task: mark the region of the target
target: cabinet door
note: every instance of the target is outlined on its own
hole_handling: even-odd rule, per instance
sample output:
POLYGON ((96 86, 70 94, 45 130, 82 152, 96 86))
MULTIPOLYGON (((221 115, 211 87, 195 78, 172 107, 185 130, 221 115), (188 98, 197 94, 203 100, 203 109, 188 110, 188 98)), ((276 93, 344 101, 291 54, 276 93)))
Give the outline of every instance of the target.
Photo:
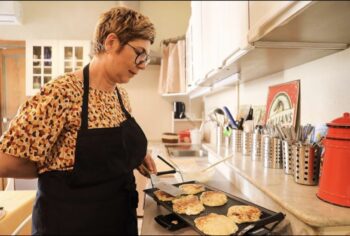
POLYGON ((192 78, 194 83, 204 78, 202 63, 202 12, 201 8, 202 2, 200 1, 192 1, 191 4, 191 10, 192 32, 192 51, 193 55, 192 58, 193 78, 192 78))
POLYGON ((249 14, 250 20, 250 28, 253 28, 265 21, 269 17, 274 15, 290 5, 295 1, 249 1, 249 8, 250 16, 249 14))
POLYGON ((222 62, 219 57, 220 39, 222 37, 226 37, 226 35, 220 35, 220 24, 227 24, 223 19, 223 10, 222 5, 225 3, 222 1, 203 1, 202 4, 202 62, 204 70, 203 71, 205 76, 208 76, 209 73, 217 69, 221 66, 222 62))
POLYGON ((192 54, 193 56, 192 47, 193 47, 192 42, 193 38, 192 33, 192 21, 190 18, 188 28, 186 32, 186 55, 185 59, 186 67, 185 65, 186 71, 186 92, 191 90, 193 86, 193 67, 192 60, 193 62, 192 54))
POLYGON ((90 60, 89 56, 91 45, 90 41, 88 40, 81 40, 75 41, 61 40, 63 41, 59 41, 59 72, 60 74, 69 73, 83 68, 83 66, 87 64, 90 60))
POLYGON ((36 41, 32 41, 28 40, 30 41, 26 41, 26 95, 31 96, 38 92, 43 85, 58 75, 58 71, 57 54, 58 56, 57 47, 57 41, 53 40, 48 40, 42 41, 40 40, 36 41))
POLYGON ((248 1, 224 1, 219 3, 220 5, 220 10, 217 12, 219 21, 218 26, 219 30, 218 35, 220 35, 218 44, 219 62, 223 63, 225 59, 234 53, 241 49, 245 48, 248 43, 247 39, 248 29, 249 25, 248 24, 249 19, 248 12, 248 1))

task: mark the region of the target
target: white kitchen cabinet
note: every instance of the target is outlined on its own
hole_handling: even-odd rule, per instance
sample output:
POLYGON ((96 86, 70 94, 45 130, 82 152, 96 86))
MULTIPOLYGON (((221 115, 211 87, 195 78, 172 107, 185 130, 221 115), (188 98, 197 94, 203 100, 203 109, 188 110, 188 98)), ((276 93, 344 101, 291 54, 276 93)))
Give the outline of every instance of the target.
POLYGON ((58 64, 57 57, 58 53, 57 42, 56 40, 38 40, 32 41, 26 41, 26 95, 30 96, 36 93, 45 83, 49 81, 58 74, 58 64))
MULTIPOLYGON (((249 16, 248 15, 248 2, 244 1, 204 1, 200 3, 192 4, 192 16, 196 16, 192 26, 194 31, 200 28, 202 37, 198 40, 194 40, 192 44, 200 42, 201 46, 201 50, 200 54, 201 59, 201 72, 195 77, 195 81, 201 86, 210 86, 218 80, 223 79, 230 74, 229 70, 224 69, 226 73, 217 76, 220 71, 225 67, 228 62, 242 51, 249 47, 247 39, 248 25, 249 16), (199 11, 202 17, 198 17, 198 13, 199 11)), ((196 70, 196 66, 199 62, 195 60, 199 54, 198 50, 193 50, 194 70, 196 70)))
POLYGON ((217 26, 219 31, 218 32, 219 37, 218 40, 218 55, 220 63, 222 63, 233 54, 241 49, 245 49, 248 43, 247 38, 248 29, 249 25, 248 6, 248 1, 224 1, 220 3, 220 8, 218 13, 217 11, 218 18, 220 20, 217 26))
POLYGON ((193 62, 193 50, 192 52, 193 46, 193 41, 192 43, 193 35, 192 22, 191 18, 190 18, 188 27, 186 33, 186 46, 185 65, 185 70, 186 86, 186 92, 189 91, 191 91, 193 86, 193 62))
POLYGON ((71 41, 66 40, 62 41, 59 41, 59 73, 68 73, 83 68, 83 66, 89 62, 90 45, 90 41, 71 41))
POLYGON ((250 31, 248 37, 248 42, 254 42, 262 38, 266 34, 289 21, 293 17, 298 14, 304 9, 313 4, 313 1, 249 1, 249 27, 250 31))
POLYGON ((219 31, 220 27, 219 26, 222 20, 222 16, 220 13, 219 15, 221 6, 219 1, 203 1, 201 6, 202 20, 201 24, 202 30, 202 62, 204 75, 207 76, 214 70, 218 68, 222 64, 219 60, 219 50, 218 50, 221 46, 219 43, 219 31))
POLYGON ((26 95, 31 96, 38 92, 43 85, 59 75, 77 70, 81 68, 89 62, 90 45, 90 41, 86 40, 79 40, 75 41, 65 40, 26 40, 26 95))
POLYGON ((193 75, 192 80, 195 83, 200 80, 203 79, 204 76, 202 64, 202 26, 201 28, 202 22, 202 13, 201 8, 202 2, 200 1, 192 1, 191 4, 191 18, 192 36, 191 40, 192 48, 192 66, 193 70, 192 75, 193 75))

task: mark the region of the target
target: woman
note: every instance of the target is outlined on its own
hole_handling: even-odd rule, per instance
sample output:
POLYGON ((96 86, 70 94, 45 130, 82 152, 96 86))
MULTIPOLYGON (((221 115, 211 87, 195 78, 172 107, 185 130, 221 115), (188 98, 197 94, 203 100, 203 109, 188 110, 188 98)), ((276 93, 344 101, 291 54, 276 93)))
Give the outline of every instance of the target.
POLYGON ((94 38, 94 56, 89 64, 83 70, 61 76, 48 84, 36 95, 30 99, 22 106, 6 132, 0 139, 0 177, 31 178, 38 177, 38 190, 33 212, 33 234, 137 234, 136 210, 138 199, 133 170, 138 167, 141 173, 147 175, 140 169, 141 163, 156 174, 156 167, 151 157, 146 154, 147 140, 142 130, 131 116, 129 103, 126 92, 118 85, 127 82, 149 63, 150 46, 154 41, 155 30, 148 18, 128 8, 116 7, 102 14, 96 27, 94 38))

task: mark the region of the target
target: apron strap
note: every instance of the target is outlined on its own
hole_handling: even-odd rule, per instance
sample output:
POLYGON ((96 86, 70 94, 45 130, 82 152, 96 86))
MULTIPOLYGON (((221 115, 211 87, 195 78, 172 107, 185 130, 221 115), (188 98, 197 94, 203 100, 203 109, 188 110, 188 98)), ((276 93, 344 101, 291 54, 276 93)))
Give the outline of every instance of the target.
MULTIPOLYGON (((88 128, 88 110, 89 90, 89 64, 88 64, 84 67, 83 71, 83 75, 84 79, 83 84, 83 100, 82 104, 81 121, 81 129, 87 130, 88 128)), ((119 91, 117 87, 116 90, 117 94, 119 102, 119 103, 123 112, 127 119, 130 119, 131 117, 130 113, 127 111, 124 105, 119 91)))
POLYGON ((119 102, 122 110, 127 119, 130 119, 131 117, 130 113, 127 111, 124 105, 119 91, 117 87, 116 90, 118 97, 119 102))
POLYGON ((88 129, 88 109, 89 91, 89 64, 88 64, 84 67, 83 72, 83 79, 84 77, 83 86, 83 100, 82 104, 81 121, 81 129, 85 129, 84 130, 88 129))

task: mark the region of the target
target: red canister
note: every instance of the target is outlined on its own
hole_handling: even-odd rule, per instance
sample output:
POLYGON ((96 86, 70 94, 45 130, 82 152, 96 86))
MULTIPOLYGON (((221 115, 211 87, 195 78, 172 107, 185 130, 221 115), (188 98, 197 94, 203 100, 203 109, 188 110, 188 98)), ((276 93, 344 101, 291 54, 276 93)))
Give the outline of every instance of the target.
POLYGON ((350 113, 344 113, 342 117, 338 118, 327 124, 328 128, 327 135, 323 142, 324 146, 324 151, 322 173, 320 180, 319 189, 317 195, 319 198, 327 202, 342 206, 350 207, 350 169, 349 171, 350 163, 350 113))

